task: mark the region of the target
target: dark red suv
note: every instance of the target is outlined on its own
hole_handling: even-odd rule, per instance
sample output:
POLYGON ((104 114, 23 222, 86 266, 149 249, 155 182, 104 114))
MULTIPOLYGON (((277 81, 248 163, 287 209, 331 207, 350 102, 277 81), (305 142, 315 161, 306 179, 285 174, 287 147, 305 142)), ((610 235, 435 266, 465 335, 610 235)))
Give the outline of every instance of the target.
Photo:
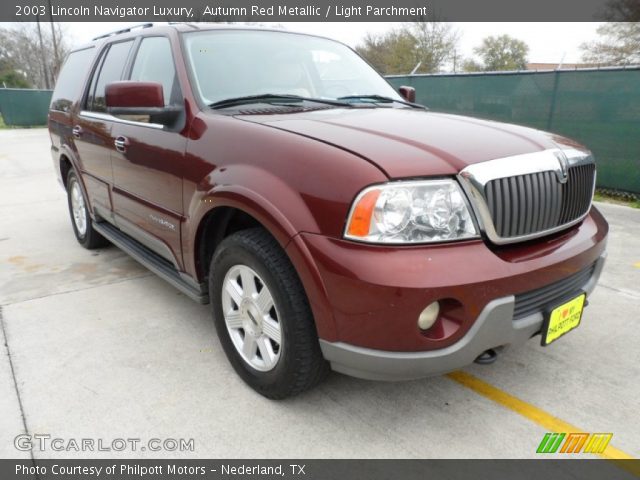
POLYGON ((248 384, 268 398, 283 398, 315 385, 329 369, 364 378, 392 380, 413 379, 457 369, 474 361, 491 362, 503 348, 540 335, 543 346, 579 326, 583 309, 603 267, 608 226, 601 214, 591 205, 596 169, 591 152, 569 139, 528 128, 430 112, 414 102, 415 91, 404 86, 399 94, 349 47, 329 39, 277 31, 187 24, 122 30, 70 53, 53 95, 49 119, 54 167, 67 192, 72 223, 78 242, 90 249, 112 242, 196 301, 210 302, 220 341, 233 367, 248 384))

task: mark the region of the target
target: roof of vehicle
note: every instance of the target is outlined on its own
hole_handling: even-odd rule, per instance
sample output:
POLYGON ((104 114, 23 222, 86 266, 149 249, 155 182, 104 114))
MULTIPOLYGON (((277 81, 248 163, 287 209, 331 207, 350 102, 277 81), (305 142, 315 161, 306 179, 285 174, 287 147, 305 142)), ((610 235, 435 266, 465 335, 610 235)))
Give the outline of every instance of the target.
POLYGON ((280 28, 247 25, 212 23, 197 23, 175 22, 170 22, 166 24, 143 23, 134 25, 103 34, 93 38, 91 42, 73 49, 78 50, 97 45, 104 42, 116 39, 131 37, 138 35, 139 33, 150 34, 165 33, 171 30, 181 32, 205 31, 218 30, 243 30, 266 31, 305 35, 324 38, 341 43, 343 43, 325 36, 293 31, 280 28))

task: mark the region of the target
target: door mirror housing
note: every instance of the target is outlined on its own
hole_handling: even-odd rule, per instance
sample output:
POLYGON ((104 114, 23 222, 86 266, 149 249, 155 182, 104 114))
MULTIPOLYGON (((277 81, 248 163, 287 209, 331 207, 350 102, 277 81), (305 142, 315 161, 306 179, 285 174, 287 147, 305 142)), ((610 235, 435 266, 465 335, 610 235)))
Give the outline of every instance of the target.
POLYGON ((407 101, 413 103, 415 103, 416 99, 416 93, 415 88, 408 86, 400 86, 398 90, 399 90, 400 95, 407 101))
POLYGON ((105 91, 105 100, 107 112, 113 115, 149 116, 152 120, 152 123, 158 123, 166 125, 173 124, 182 111, 182 108, 177 106, 165 106, 162 84, 155 82, 121 81, 117 81, 107 84, 105 91))

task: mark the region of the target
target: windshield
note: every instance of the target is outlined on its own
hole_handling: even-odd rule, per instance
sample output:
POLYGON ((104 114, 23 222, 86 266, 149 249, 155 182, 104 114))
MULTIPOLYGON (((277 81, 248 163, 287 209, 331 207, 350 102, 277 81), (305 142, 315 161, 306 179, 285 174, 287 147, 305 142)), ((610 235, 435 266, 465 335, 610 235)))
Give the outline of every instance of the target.
POLYGON ((194 89, 205 105, 233 98, 266 94, 280 94, 329 99, 355 95, 378 95, 400 100, 402 99, 385 80, 351 49, 335 41, 306 35, 267 31, 241 30, 236 31, 221 30, 217 31, 188 32, 184 35, 186 51, 195 84, 194 89))

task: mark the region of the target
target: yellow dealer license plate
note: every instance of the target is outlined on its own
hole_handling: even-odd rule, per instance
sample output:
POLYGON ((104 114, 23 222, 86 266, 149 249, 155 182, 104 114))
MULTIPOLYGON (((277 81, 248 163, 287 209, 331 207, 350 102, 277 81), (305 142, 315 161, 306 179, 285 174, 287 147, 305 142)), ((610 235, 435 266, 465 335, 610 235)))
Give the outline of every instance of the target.
POLYGON ((543 328, 542 345, 547 345, 579 326, 585 304, 586 294, 582 294, 567 302, 554 308, 547 317, 546 328, 543 328))

